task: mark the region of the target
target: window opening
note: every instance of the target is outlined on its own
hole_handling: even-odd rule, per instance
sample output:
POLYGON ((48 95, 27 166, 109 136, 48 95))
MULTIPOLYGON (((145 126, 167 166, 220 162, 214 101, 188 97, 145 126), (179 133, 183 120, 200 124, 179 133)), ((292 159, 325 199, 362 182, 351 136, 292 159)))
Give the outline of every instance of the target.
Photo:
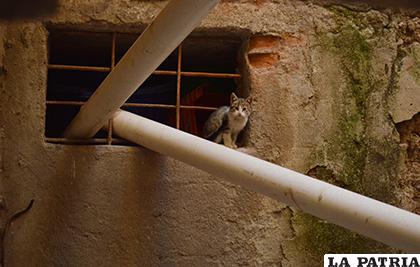
MULTIPOLYGON (((196 135, 201 135, 201 130, 205 121, 212 111, 216 110, 219 106, 229 104, 229 94, 237 87, 237 83, 241 77, 237 69, 237 57, 240 50, 241 40, 233 38, 220 38, 191 36, 186 39, 158 68, 123 105, 123 109, 156 121, 196 135)), ((47 142, 56 143, 91 144, 130 144, 113 135, 111 122, 108 126, 108 132, 100 131, 93 139, 83 140, 70 140, 61 137, 64 130, 74 117, 82 106, 114 67, 137 38, 139 34, 117 33, 102 33, 71 31, 59 31, 51 30, 49 38, 49 48, 46 120, 45 135, 47 142)))

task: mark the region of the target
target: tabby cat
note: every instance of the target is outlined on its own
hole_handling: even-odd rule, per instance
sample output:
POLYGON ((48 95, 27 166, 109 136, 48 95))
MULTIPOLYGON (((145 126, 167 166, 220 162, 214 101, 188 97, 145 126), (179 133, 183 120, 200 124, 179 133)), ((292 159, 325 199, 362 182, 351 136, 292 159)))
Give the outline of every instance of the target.
POLYGON ((245 98, 239 98, 232 92, 230 99, 230 106, 222 106, 212 113, 207 120, 203 128, 203 137, 217 143, 221 143, 230 148, 237 148, 236 141, 239 133, 243 130, 247 123, 251 112, 251 105, 252 101, 251 97, 245 98))

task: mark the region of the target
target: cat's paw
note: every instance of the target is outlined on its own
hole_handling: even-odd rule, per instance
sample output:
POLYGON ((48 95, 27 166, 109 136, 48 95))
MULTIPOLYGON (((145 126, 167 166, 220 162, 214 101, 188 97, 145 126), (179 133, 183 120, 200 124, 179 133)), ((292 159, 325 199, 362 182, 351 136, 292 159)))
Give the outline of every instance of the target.
POLYGON ((237 146, 233 144, 223 144, 227 147, 233 149, 237 148, 237 146))

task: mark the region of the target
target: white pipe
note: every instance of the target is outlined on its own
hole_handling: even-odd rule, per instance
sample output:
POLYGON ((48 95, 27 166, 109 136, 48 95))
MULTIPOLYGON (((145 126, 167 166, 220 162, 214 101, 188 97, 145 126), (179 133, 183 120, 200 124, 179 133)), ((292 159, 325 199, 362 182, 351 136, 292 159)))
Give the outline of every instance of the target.
POLYGON ((420 253, 420 216, 384 203, 338 187, 279 166, 236 151, 150 120, 128 112, 119 110, 113 117, 114 132, 121 137, 158 152, 169 156, 232 182, 252 191, 260 193, 328 221, 408 252, 420 253))
POLYGON ((68 138, 89 138, 95 135, 96 133, 112 115, 117 110, 170 54, 193 30, 218 2, 218 0, 172 0, 165 7, 156 18, 146 29, 102 83, 66 129, 64 136, 68 138))

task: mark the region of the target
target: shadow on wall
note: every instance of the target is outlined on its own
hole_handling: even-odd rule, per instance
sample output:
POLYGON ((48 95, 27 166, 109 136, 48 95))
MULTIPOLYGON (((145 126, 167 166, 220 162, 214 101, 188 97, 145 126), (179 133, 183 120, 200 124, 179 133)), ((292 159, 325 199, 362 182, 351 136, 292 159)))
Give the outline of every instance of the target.
POLYGON ((164 165, 163 158, 152 152, 135 148, 120 153, 106 149, 99 152, 97 147, 73 147, 65 147, 56 163, 56 171, 48 180, 50 185, 42 198, 37 204, 40 214, 36 216, 34 224, 38 229, 39 236, 31 244, 39 244, 44 249, 42 263, 46 263, 53 260, 52 264, 62 265, 105 266, 109 262, 130 266, 145 261, 140 258, 150 258, 153 253, 153 249, 148 239, 153 239, 157 244, 169 241, 157 239, 171 239, 170 235, 164 237, 152 229, 160 224, 151 215, 156 208, 165 204, 165 195, 162 189, 167 187, 160 171, 164 165))
POLYGON ((52 15, 57 10, 58 4, 58 0, 2 0, 0 3, 0 20, 16 20, 30 18, 34 18, 47 15, 52 15))

